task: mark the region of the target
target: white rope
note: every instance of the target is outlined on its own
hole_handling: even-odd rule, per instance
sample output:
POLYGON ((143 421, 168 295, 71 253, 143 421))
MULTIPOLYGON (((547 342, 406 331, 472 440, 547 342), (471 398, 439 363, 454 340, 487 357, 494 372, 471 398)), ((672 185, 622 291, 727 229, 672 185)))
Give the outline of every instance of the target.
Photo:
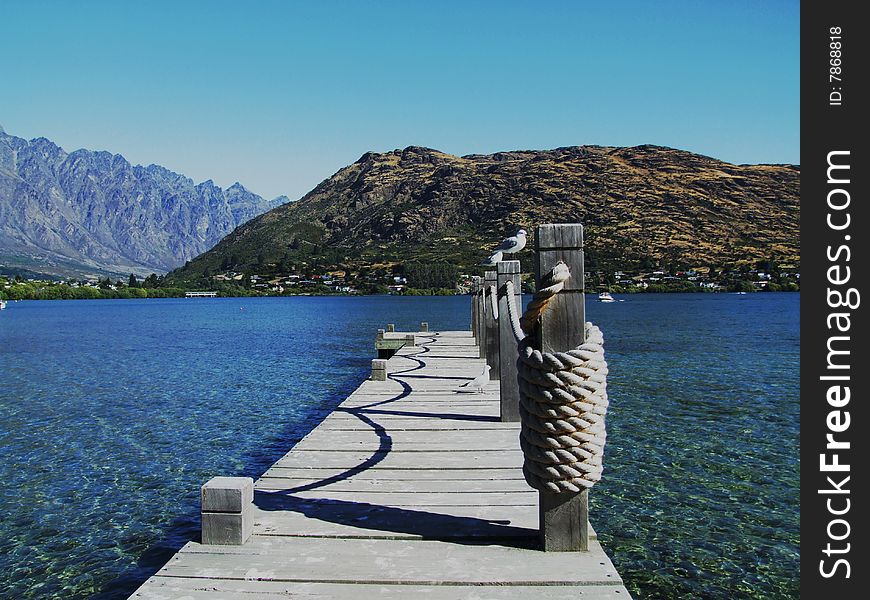
POLYGON ((491 285, 487 288, 487 292, 490 296, 491 308, 492 312, 494 321, 498 321, 499 315, 497 296, 497 290, 495 286, 491 285))
POLYGON ((506 295, 509 300, 507 303, 508 309, 508 316, 513 334, 518 342, 525 338, 526 334, 522 331, 522 327, 520 323, 520 319, 517 313, 518 308, 519 308, 514 300, 516 297, 516 290, 511 280, 507 280, 505 284, 506 295))
MULTIPOLYGON (((600 479, 606 438, 605 419, 608 403, 606 388, 607 365, 604 359, 603 336, 600 330, 589 322, 585 324, 585 342, 568 352, 542 352, 532 347, 528 335, 552 298, 562 290, 571 272, 560 261, 542 281, 543 287, 537 292, 522 317, 517 319, 511 308, 512 302, 508 304, 512 328, 518 342, 518 380, 520 396, 521 435, 520 440, 524 456, 523 472, 526 480, 533 488, 555 492, 577 492, 590 487, 600 479)), ((513 285, 508 282, 507 293, 515 292, 513 285)))

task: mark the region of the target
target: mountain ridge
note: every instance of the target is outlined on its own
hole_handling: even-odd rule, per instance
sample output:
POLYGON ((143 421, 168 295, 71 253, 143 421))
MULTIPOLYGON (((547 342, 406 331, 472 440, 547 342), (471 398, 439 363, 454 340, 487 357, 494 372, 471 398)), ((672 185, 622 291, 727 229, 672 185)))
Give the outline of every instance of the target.
POLYGON ((44 136, 28 140, 7 134, 0 126, 0 268, 12 272, 34 272, 57 276, 80 276, 165 273, 207 250, 239 225, 287 200, 283 195, 269 201, 250 191, 238 182, 224 190, 209 180, 197 183, 188 177, 156 164, 134 166, 121 155, 104 150, 79 149, 68 152, 44 136))

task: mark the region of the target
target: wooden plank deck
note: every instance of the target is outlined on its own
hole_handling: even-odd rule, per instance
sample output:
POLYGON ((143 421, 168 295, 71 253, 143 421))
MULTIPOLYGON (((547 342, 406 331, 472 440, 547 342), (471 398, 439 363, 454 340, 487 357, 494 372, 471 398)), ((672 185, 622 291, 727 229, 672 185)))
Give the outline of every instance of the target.
POLYGON ((620 577, 592 534, 589 553, 545 553, 537 549, 537 493, 523 482, 517 423, 500 423, 498 381, 489 382, 483 393, 456 393, 456 388, 482 371, 483 363, 469 331, 419 334, 417 347, 405 347, 387 362, 388 381, 367 381, 255 483, 254 534, 244 546, 207 546, 191 541, 130 597, 151 600, 330 598, 361 600, 368 598, 507 599, 511 598, 628 600, 630 596, 620 577))

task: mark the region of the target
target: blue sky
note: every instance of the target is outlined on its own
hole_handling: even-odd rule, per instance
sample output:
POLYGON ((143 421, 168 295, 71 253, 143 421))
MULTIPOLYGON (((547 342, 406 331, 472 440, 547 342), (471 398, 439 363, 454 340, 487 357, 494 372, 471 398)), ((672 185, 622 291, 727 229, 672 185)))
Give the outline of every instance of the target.
POLYGON ((46 136, 70 151, 81 147, 119 152, 133 163, 157 163, 201 181, 210 178, 224 187, 238 180, 260 195, 298 197, 365 152, 421 145, 459 154, 591 144, 612 145, 658 144, 685 149, 736 163, 799 163, 799 2, 705 2, 431 2, 153 1, 95 1, 61 2, 0 0, 0 53, 5 56, 0 97, 0 122, 9 134, 29 138, 46 136))

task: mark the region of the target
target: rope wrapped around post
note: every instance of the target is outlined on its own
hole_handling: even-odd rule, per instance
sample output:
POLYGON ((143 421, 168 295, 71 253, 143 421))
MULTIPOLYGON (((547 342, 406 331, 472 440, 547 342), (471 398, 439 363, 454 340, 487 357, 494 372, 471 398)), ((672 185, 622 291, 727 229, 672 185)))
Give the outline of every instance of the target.
POLYGON ((497 295, 497 290, 496 286, 489 286, 487 290, 490 298, 491 308, 494 320, 498 321, 499 317, 499 313, 497 295))
MULTIPOLYGON (((559 493, 568 492, 575 493, 593 486, 601 477, 606 436, 605 419, 608 403, 606 388, 607 364, 604 357, 603 336, 599 328, 589 323, 585 324, 585 342, 571 351, 550 353, 534 349, 528 335, 552 298, 562 289, 570 274, 567 266, 560 261, 543 280, 547 285, 537 292, 522 317, 518 318, 509 304, 509 315, 514 333, 518 340, 518 380, 520 396, 521 435, 520 440, 524 456, 523 472, 527 482, 532 488, 559 493)), ((513 285, 508 283, 507 293, 513 294, 513 285)))

